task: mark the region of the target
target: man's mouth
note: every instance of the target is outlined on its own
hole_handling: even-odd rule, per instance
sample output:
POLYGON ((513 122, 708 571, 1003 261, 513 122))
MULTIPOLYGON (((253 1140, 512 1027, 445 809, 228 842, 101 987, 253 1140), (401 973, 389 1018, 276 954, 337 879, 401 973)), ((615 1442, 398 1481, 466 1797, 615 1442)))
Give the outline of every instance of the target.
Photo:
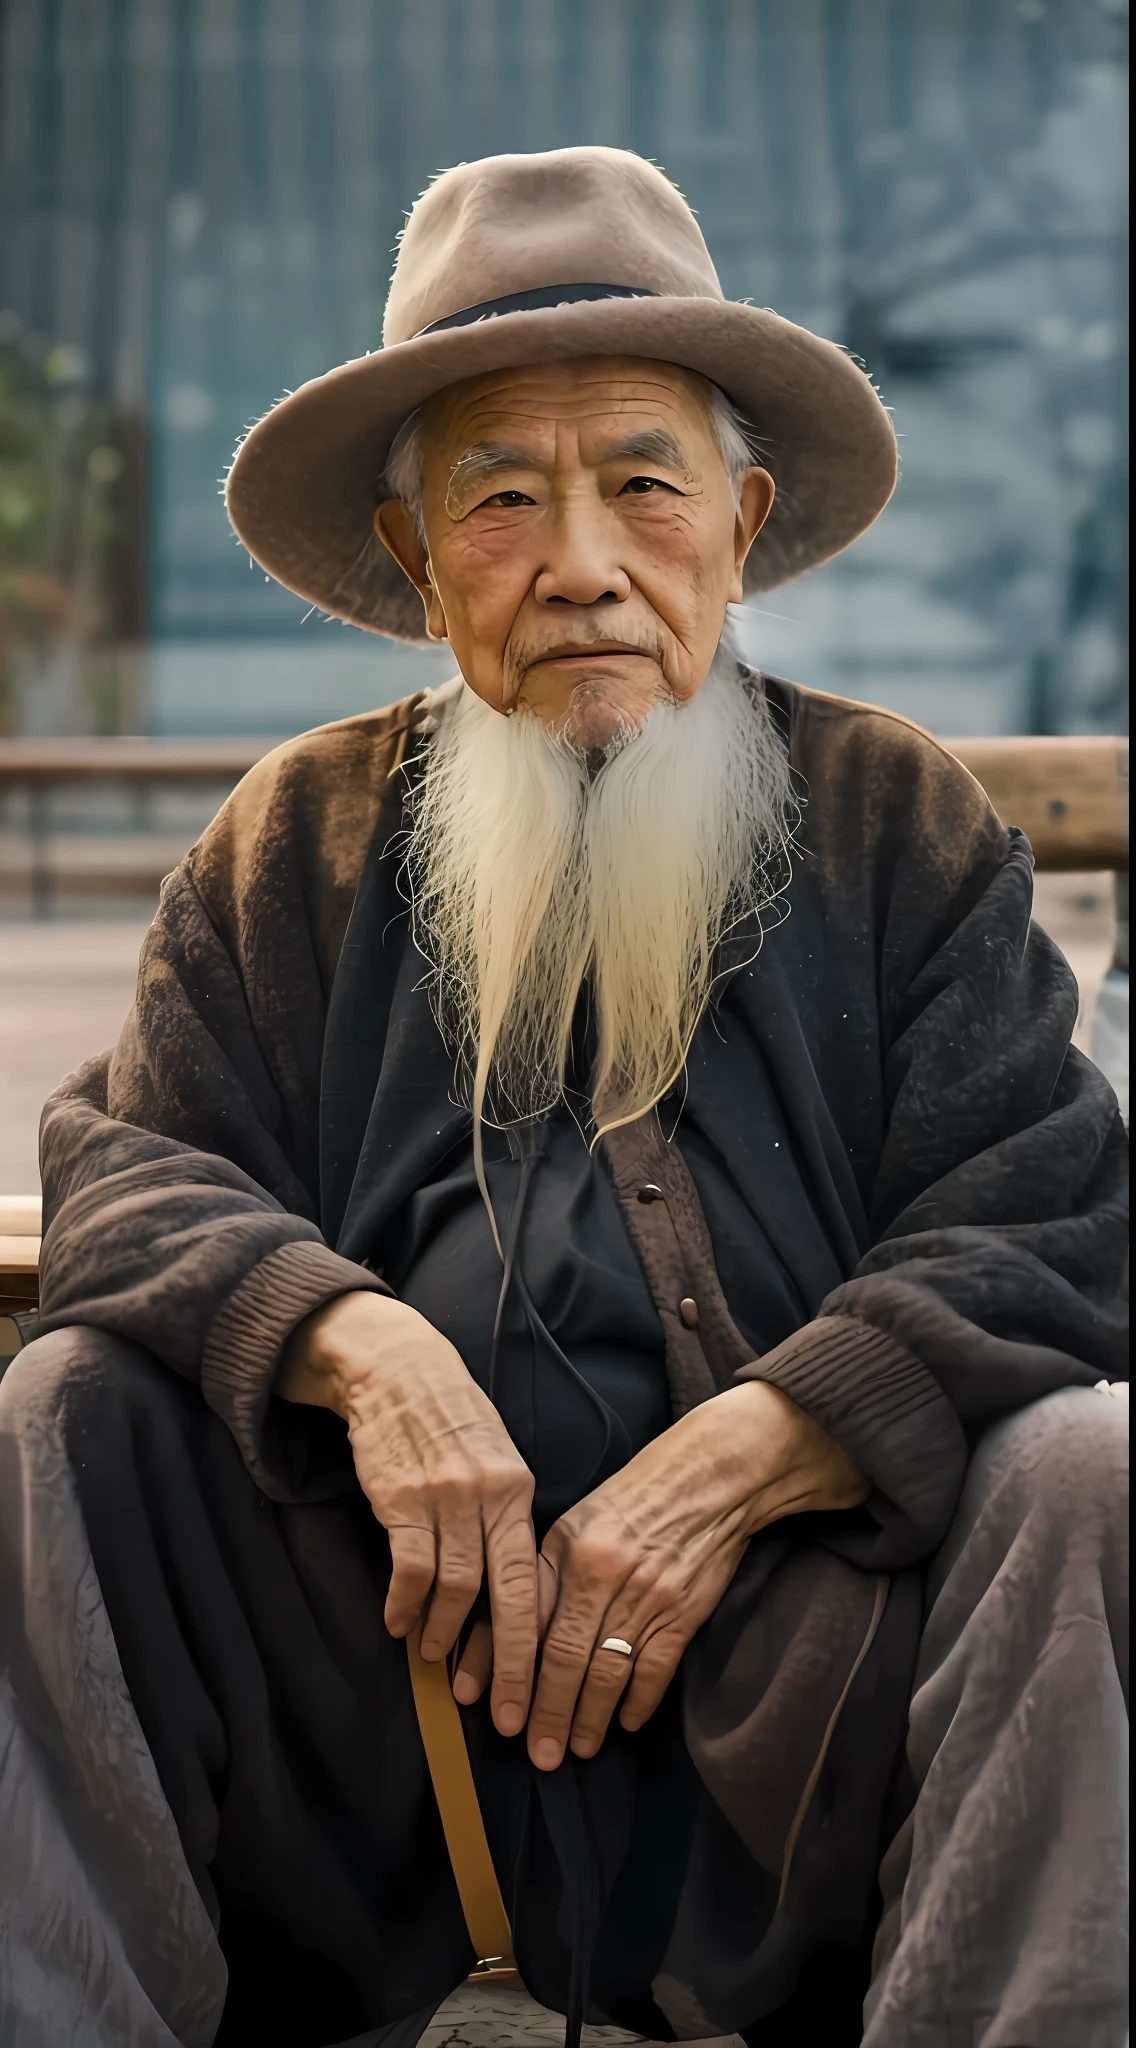
POLYGON ((588 660, 634 656, 647 657, 648 650, 634 644, 602 641, 593 643, 573 643, 556 646, 534 657, 530 666, 547 663, 568 663, 588 660))

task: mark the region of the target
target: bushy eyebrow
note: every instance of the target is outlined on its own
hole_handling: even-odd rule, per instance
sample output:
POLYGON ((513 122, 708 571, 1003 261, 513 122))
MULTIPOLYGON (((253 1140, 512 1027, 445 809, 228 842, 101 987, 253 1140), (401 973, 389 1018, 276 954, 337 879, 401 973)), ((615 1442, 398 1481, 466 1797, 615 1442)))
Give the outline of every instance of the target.
MULTIPOLYGON (((447 509, 453 512, 458 502, 470 488, 476 489, 503 473, 520 468, 538 468, 542 466, 529 450, 491 442, 473 444, 452 466, 446 495, 447 509)), ((610 444, 602 450, 601 460, 641 460, 675 468, 689 476, 688 464, 677 439, 665 429, 646 429, 610 444)))
POLYGON ((605 460, 629 459, 650 461, 680 469, 685 473, 688 469, 687 461, 677 440, 669 431, 662 429, 648 429, 631 435, 605 448, 602 455, 605 460))
POLYGON ((472 446, 461 455, 452 467, 446 493, 447 509, 452 511, 456 494, 471 487, 476 489, 502 472, 535 466, 532 452, 495 443, 480 443, 472 446))

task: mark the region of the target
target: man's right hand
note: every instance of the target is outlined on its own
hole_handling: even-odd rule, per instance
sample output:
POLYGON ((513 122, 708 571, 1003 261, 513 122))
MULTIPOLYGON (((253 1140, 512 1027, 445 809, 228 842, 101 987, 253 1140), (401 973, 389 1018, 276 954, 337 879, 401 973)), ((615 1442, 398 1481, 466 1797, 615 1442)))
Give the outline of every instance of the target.
POLYGON ((534 1480, 490 1401, 473 1379, 455 1348, 416 1311, 399 1302, 366 1291, 340 1296, 300 1323, 285 1350, 274 1391, 286 1400, 333 1409, 347 1421, 358 1480, 389 1537, 393 1570, 383 1618, 391 1635, 404 1638, 423 1617, 422 1653, 431 1662, 448 1654, 487 1576, 492 1620, 493 1670, 491 1701, 494 1723, 504 1736, 519 1733, 527 1718, 537 1645, 536 1549, 531 1514, 534 1480))

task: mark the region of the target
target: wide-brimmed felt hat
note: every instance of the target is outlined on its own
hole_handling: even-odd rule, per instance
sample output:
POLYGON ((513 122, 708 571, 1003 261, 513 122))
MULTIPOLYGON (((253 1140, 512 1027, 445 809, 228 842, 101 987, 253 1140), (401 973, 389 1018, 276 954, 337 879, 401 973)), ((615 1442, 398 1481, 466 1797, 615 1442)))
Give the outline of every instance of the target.
POLYGON ((459 166, 440 174, 413 208, 402 234, 385 315, 382 347, 309 382, 278 403, 245 437, 229 474, 225 499, 236 535, 269 574, 334 617, 411 642, 426 640, 421 598, 373 532, 373 510, 390 493, 383 471, 396 431, 426 399, 460 380, 507 368, 587 356, 625 356, 665 361, 698 373, 722 389, 751 425, 778 488, 774 508, 746 561, 746 590, 757 594, 818 565, 848 546, 879 514, 895 486, 897 445, 889 416, 866 373, 840 348, 766 309, 726 300, 701 232, 687 202, 660 169, 631 152, 591 145, 528 155, 502 155, 459 166))

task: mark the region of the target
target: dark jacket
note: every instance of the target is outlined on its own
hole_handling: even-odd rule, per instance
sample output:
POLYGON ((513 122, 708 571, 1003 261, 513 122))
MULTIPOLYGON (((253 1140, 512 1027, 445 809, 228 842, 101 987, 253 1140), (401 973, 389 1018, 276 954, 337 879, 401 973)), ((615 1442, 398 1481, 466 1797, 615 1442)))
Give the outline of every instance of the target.
MULTIPOLYGON (((873 1484, 866 1508, 764 1530, 685 1661, 686 1737, 705 1789, 685 1886, 657 1997, 679 2034, 747 2026, 788 1998, 810 1953, 855 1948, 870 1917, 883 1807, 902 1739, 920 1619, 919 1567, 946 1535, 975 1431, 1051 1390, 1124 1371, 1125 1142, 1112 1091, 1070 1043, 1077 991, 1062 956, 1031 923, 1031 854, 951 754, 906 721, 865 706, 766 681, 807 800, 785 918, 747 961, 740 1000, 841 1279, 820 1298, 800 1281, 810 1319, 758 1359, 732 1322, 691 1170, 654 1115, 603 1140, 605 1155, 663 1324, 676 1413, 742 1377, 773 1380, 844 1445, 873 1484), (694 1330, 677 1313, 687 1295, 700 1307, 694 1330), (666 1199, 639 1202, 647 1181, 666 1199)), ((318 1498, 344 1485, 341 1464, 325 1464, 301 1413, 271 1396, 282 1342, 300 1319, 340 1291, 383 1283, 333 1248, 363 1136, 323 1059, 338 965, 366 861, 399 829, 404 783, 433 715, 428 696, 304 735, 257 764, 167 884, 142 952, 136 1004, 116 1048, 69 1077, 46 1107, 41 1141, 45 1208, 40 1331, 82 1322, 133 1338, 192 1381, 227 1422, 258 1485, 272 1499, 318 1498)), ((776 1181, 754 1152, 748 1171, 763 1229, 777 1243, 776 1181)), ((744 1150, 753 1137, 743 1100, 724 1143, 744 1150)), ((386 1055, 380 1019, 365 1019, 377 1078, 386 1055)))

